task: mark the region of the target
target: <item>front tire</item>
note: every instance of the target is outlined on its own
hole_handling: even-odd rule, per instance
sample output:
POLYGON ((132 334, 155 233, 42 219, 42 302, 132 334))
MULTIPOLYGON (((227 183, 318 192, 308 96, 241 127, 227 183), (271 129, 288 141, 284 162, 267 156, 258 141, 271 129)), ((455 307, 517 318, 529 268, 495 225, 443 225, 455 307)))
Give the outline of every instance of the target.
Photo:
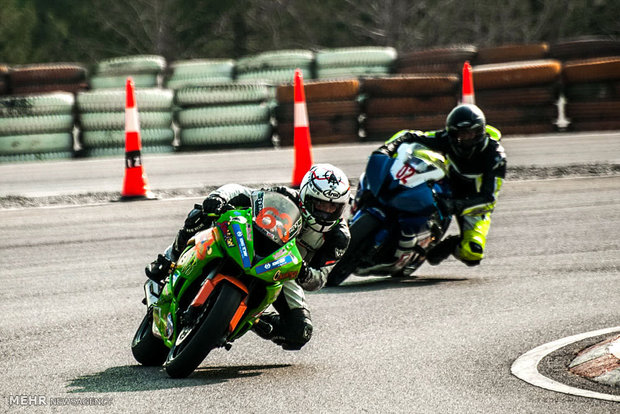
POLYGON ((153 320, 152 313, 152 309, 149 310, 143 319, 134 336, 131 348, 136 361, 145 366, 161 366, 164 362, 170 350, 163 342, 160 338, 158 338, 153 334, 152 329, 153 320))
POLYGON ((327 277, 326 286, 338 286, 348 278, 350 274, 356 270, 362 257, 367 254, 367 247, 372 241, 371 237, 376 231, 380 223, 376 218, 366 213, 350 226, 351 238, 349 245, 343 256, 334 267, 327 277))
POLYGON ((240 290, 228 283, 222 281, 221 290, 213 293, 214 297, 209 299, 207 306, 196 325, 181 339, 183 331, 179 332, 177 339, 169 352, 164 366, 169 376, 173 378, 184 378, 191 374, 207 356, 211 350, 224 344, 228 331, 230 322, 238 308, 243 298, 243 294, 240 290))

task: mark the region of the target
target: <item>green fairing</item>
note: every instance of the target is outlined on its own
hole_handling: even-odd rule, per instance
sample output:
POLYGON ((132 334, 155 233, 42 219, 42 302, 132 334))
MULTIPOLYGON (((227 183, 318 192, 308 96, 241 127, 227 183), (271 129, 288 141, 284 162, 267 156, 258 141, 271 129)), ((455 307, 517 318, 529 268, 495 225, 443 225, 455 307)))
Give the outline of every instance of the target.
MULTIPOLYGON (((269 256, 257 261, 254 252, 255 230, 252 224, 252 208, 243 210, 233 210, 222 214, 212 228, 196 234, 180 257, 173 273, 166 283, 158 300, 153 309, 153 320, 166 346, 172 347, 179 333, 179 306, 188 290, 196 295, 196 288, 190 289, 194 282, 206 276, 213 277, 217 272, 213 271, 222 258, 230 256, 246 275, 255 277, 265 282, 260 290, 263 296, 258 305, 251 309, 246 309, 234 332, 229 334, 227 341, 232 341, 240 337, 250 329, 260 314, 275 301, 281 291, 283 280, 294 279, 301 268, 302 260, 294 237, 269 256), (172 320, 174 331, 167 332, 169 316, 172 320), (212 267, 208 265, 217 260, 212 267), (245 254, 241 254, 245 245, 245 254)), ((256 294, 256 290, 250 294, 256 294)))

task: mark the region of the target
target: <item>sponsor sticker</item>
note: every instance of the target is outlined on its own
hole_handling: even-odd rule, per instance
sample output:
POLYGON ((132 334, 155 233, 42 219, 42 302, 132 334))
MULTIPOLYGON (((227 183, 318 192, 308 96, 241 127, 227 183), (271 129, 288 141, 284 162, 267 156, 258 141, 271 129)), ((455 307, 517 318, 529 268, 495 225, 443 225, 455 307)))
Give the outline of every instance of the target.
POLYGON ((234 222, 232 225, 233 232, 235 236, 242 260, 244 268, 248 268, 251 267, 251 263, 244 237, 243 238, 243 233, 239 224, 234 222))
POLYGON ((293 258, 290 254, 280 258, 274 261, 258 266, 256 269, 257 274, 261 274, 280 267, 293 262, 293 258))

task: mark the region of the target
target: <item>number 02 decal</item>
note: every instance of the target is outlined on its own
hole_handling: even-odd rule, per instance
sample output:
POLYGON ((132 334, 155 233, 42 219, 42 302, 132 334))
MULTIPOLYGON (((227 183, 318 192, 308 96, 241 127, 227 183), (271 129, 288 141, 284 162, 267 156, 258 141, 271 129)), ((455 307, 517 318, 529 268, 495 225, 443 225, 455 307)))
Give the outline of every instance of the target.
POLYGON ((416 171, 413 167, 408 164, 404 164, 401 168, 396 174, 396 178, 400 180, 404 184, 406 184, 408 179, 412 177, 416 172, 416 171))
POLYGON ((268 207, 261 210, 256 218, 256 222, 259 227, 272 231, 272 229, 276 226, 276 230, 279 237, 285 242, 287 242, 290 236, 290 229, 293 223, 291 217, 285 213, 281 213, 276 209, 272 207, 268 207))

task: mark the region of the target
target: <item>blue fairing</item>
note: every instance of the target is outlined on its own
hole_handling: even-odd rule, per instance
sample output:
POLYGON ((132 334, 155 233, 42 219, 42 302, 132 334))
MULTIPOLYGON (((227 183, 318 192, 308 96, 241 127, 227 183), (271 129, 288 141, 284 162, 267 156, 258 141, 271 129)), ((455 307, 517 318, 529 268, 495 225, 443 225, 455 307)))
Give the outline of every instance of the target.
POLYGON ((401 186, 399 180, 394 179, 390 173, 390 168, 395 160, 384 154, 372 154, 367 165, 366 172, 363 180, 360 184, 362 188, 369 190, 377 200, 381 202, 382 204, 399 211, 419 215, 430 215, 436 210, 434 197, 431 189, 428 184, 424 183, 412 188, 401 186))
POLYGON ((367 164, 365 178, 365 184, 375 197, 377 197, 381 190, 385 178, 390 176, 390 169, 394 161, 393 159, 384 154, 379 154, 375 153, 371 155, 367 164))
POLYGON ((400 211, 424 215, 431 215, 435 210, 435 201, 430 187, 425 183, 413 188, 408 188, 389 200, 385 200, 387 205, 400 211))

